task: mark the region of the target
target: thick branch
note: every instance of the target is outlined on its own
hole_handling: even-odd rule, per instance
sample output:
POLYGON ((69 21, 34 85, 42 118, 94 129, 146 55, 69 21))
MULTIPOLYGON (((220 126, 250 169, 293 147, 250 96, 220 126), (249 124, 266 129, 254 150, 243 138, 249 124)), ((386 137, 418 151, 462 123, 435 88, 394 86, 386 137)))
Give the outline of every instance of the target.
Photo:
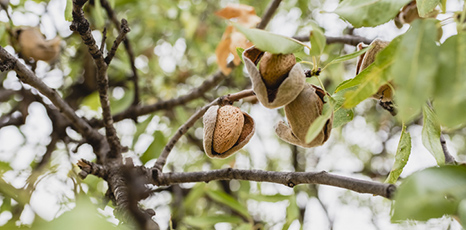
POLYGON ((367 193, 382 196, 391 199, 396 189, 395 185, 362 180, 328 173, 324 171, 318 172, 281 172, 257 170, 247 170, 227 168, 226 169, 222 169, 203 172, 191 172, 154 174, 156 178, 153 178, 158 185, 166 185, 191 182, 207 182, 215 180, 233 180, 231 179, 264 182, 268 182, 277 183, 292 187, 299 184, 320 184, 333 186, 348 189, 360 193, 367 193), (156 177, 160 174, 160 178, 156 177))
POLYGON ((81 135, 86 138, 93 147, 99 157, 102 157, 100 150, 105 148, 106 145, 102 146, 104 138, 95 130, 83 119, 77 116, 74 111, 60 96, 55 90, 47 86, 42 80, 35 76, 35 74, 11 54, 7 52, 4 48, 0 46, 0 58, 3 63, 9 62, 10 67, 14 69, 17 74, 18 78, 23 82, 30 85, 38 90, 42 94, 49 99, 72 124, 81 135))
MULTIPOLYGON (((135 106, 131 107, 124 111, 120 113, 115 115, 113 118, 116 122, 121 120, 144 115, 155 112, 160 110, 169 109, 179 105, 185 104, 200 97, 219 83, 227 77, 221 71, 217 71, 216 73, 206 80, 198 87, 194 88, 190 93, 168 100, 163 100, 155 103, 151 105, 141 106, 135 106)), ((95 119, 90 122, 92 126, 97 127, 102 127, 104 123, 100 120, 95 120, 95 119)))
POLYGON ((215 100, 209 104, 203 107, 190 117, 187 122, 182 125, 177 131, 164 148, 161 154, 157 160, 154 166, 157 169, 161 171, 166 162, 167 157, 175 145, 178 141, 194 124, 198 119, 202 117, 209 108, 214 105, 223 104, 229 103, 230 104, 245 97, 254 95, 253 90, 249 89, 250 90, 245 90, 238 93, 220 97, 215 100))

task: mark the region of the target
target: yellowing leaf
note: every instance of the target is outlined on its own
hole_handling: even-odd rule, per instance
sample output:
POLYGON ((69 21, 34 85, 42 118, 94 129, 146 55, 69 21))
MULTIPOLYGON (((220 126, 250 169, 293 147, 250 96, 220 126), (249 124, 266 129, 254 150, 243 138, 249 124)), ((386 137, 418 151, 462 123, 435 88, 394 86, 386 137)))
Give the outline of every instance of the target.
MULTIPOLYGON (((243 34, 238 32, 234 27, 230 25, 226 29, 219 44, 217 46, 216 50, 217 62, 223 74, 228 75, 231 71, 231 69, 227 67, 227 59, 231 53, 234 57, 233 63, 237 65, 242 61, 236 51, 238 47, 245 49, 253 45, 249 42, 243 34)), ((231 4, 217 12, 216 11, 216 15, 225 19, 233 20, 237 23, 248 28, 252 28, 256 26, 261 20, 256 14, 254 8, 250 6, 241 4, 231 4)))

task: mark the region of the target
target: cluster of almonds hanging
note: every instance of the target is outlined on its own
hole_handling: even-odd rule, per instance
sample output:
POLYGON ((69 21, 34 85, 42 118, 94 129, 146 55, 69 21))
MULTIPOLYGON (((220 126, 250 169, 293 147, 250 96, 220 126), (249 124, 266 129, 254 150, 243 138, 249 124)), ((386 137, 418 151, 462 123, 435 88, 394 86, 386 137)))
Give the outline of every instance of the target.
MULTIPOLYGON (((282 121, 278 123, 275 129, 277 135, 283 140, 294 145, 305 147, 313 147, 321 145, 326 142, 330 135, 333 121, 333 112, 321 131, 312 141, 306 142, 305 137, 311 124, 322 114, 326 93, 319 87, 306 83, 304 71, 293 54, 273 54, 251 47, 243 52, 243 60, 248 71, 253 85, 253 89, 258 99, 265 107, 273 109, 284 106, 285 112, 289 125, 282 121)), ((225 106, 212 106, 206 113, 203 120, 204 126, 204 148, 207 155, 212 158, 226 158, 243 147, 250 139, 254 132, 254 121, 250 116, 236 107, 227 105, 225 106)))

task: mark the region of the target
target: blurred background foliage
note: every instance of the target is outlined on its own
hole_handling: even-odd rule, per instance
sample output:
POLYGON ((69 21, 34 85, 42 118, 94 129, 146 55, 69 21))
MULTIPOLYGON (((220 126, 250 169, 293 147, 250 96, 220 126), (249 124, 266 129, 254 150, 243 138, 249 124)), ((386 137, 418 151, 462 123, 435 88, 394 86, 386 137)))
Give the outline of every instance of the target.
MULTIPOLYGON (((10 229, 14 226, 31 227, 35 229, 105 229, 119 225, 112 212, 114 207, 105 197, 107 186, 102 180, 91 176, 82 181, 77 175, 76 161, 81 158, 95 160, 91 146, 79 142, 80 136, 70 128, 62 131, 49 160, 42 163, 49 144, 53 138, 53 118, 48 117, 45 107, 36 101, 37 92, 26 85, 20 84, 13 72, 0 74, 0 92, 16 91, 7 97, 1 97, 0 112, 0 197, 0 228, 10 229)), ((169 187, 154 187, 154 194, 140 204, 144 207, 156 209, 155 219, 163 229, 322 229, 412 229, 415 224, 418 229, 460 228, 457 222, 448 217, 431 220, 425 223, 407 222, 399 224, 390 223, 390 200, 319 185, 302 185, 290 188, 281 185, 243 181, 216 181, 208 183, 174 185, 169 187)), ((199 121, 180 141, 170 156, 166 168, 175 172, 189 172, 229 167, 281 171, 326 171, 368 180, 384 181, 391 169, 402 125, 372 99, 366 100, 354 109, 354 120, 333 130, 330 140, 323 146, 306 150, 288 144, 275 137, 273 126, 280 120, 284 120, 283 111, 264 109, 254 100, 247 99, 235 104, 252 115, 256 122, 256 134, 245 148, 229 158, 222 160, 206 158, 202 148, 202 125, 199 121)), ((140 103, 145 105, 187 94, 219 70, 214 52, 228 23, 214 14, 231 2, 253 6, 260 17, 270 2, 249 0, 237 1, 182 1, 160 0, 145 1, 109 0, 118 19, 126 18, 132 31, 128 35, 135 57, 135 64, 139 77, 140 103)), ((58 36, 62 38, 62 51, 58 61, 50 65, 40 61, 36 63, 34 72, 50 86, 54 88, 76 109, 78 114, 89 119, 101 117, 94 75, 94 64, 79 36, 70 32, 68 18, 70 0, 33 1, 12 0, 6 5, 11 21, 3 9, 0 13, 0 44, 11 51, 19 49, 13 31, 24 26, 38 26, 48 39, 58 36)), ((200 98, 180 106, 139 117, 137 123, 129 119, 118 122, 116 126, 123 145, 130 147, 124 157, 132 157, 136 164, 152 165, 171 136, 198 108, 220 96, 250 88, 250 82, 241 65, 226 79, 200 98)), ((308 34, 312 27, 311 20, 315 20, 329 36, 358 35, 372 39, 379 37, 389 40, 406 31, 408 24, 398 30, 392 21, 378 28, 355 29, 334 15, 322 13, 322 9, 333 10, 339 2, 330 0, 293 0, 282 2, 267 30, 290 36, 308 34)), ((122 44, 109 68, 112 113, 121 112, 131 105, 134 95, 133 75, 127 53, 122 44)), ((420 116, 407 126, 413 140, 413 151, 402 178, 417 170, 436 164, 435 160, 421 144, 422 117, 420 116)), ((107 28, 106 48, 110 47, 118 33, 98 0, 90 0, 84 9, 99 45, 102 39, 102 29, 107 28)), ((354 77, 356 59, 329 66, 320 76, 330 93, 344 80, 354 77)), ((460 161, 464 159, 466 128, 444 131, 451 153, 460 161)), ((335 57, 354 52, 356 47, 337 43, 326 46, 321 58, 322 66, 335 57)), ((297 53, 298 57, 306 61, 313 61, 304 53, 297 53)), ((314 78, 308 81, 317 84, 314 78)))

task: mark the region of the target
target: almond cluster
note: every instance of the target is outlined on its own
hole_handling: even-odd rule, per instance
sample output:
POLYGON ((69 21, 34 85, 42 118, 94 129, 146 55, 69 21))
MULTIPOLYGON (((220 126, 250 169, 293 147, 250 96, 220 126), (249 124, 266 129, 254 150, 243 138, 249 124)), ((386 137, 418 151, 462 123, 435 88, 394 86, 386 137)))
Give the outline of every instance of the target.
MULTIPOLYGON (((327 141, 331 132, 333 121, 333 113, 317 136, 309 142, 304 141, 310 126, 322 114, 323 106, 326 102, 325 96, 330 96, 317 86, 306 83, 304 71, 293 54, 275 54, 262 51, 252 46, 243 52, 243 60, 252 82, 254 91, 261 104, 270 109, 283 107, 289 124, 282 121, 277 124, 275 128, 276 134, 283 140, 291 144, 309 148, 321 145, 327 141)), ((238 108, 230 105, 224 106, 212 106, 204 116, 204 149, 207 155, 212 158, 225 158, 242 148, 250 139, 254 132, 254 121, 249 115, 238 108)))

